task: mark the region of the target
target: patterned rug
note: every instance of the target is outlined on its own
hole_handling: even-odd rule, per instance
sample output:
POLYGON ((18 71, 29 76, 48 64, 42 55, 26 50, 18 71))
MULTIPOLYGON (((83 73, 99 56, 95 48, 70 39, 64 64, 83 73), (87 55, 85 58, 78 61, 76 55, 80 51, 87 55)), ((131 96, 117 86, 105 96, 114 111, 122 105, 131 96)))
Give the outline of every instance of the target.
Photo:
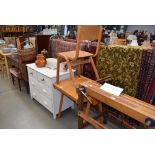
POLYGON ((153 79, 155 76, 155 49, 148 49, 150 50, 146 50, 143 52, 141 66, 139 77, 139 81, 138 83, 136 97, 142 100, 146 101, 147 96, 149 92, 149 90, 153 81, 153 79))

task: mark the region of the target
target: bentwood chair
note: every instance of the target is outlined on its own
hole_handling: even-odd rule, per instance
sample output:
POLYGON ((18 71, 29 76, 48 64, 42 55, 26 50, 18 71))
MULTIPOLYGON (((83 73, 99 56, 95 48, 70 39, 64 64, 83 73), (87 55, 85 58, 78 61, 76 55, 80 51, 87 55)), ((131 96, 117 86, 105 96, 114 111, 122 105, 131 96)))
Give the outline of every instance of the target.
POLYGON ((75 85, 75 81, 74 74, 72 68, 74 66, 78 66, 78 75, 80 75, 80 70, 81 65, 88 63, 92 63, 91 64, 95 73, 96 78, 98 81, 99 77, 99 76, 95 65, 92 57, 93 57, 97 56, 99 49, 102 33, 102 27, 100 26, 78 26, 77 37, 77 42, 76 49, 75 51, 71 51, 59 53, 57 55, 57 77, 56 82, 59 83, 59 73, 60 63, 63 61, 65 61, 69 70, 70 74, 70 78, 72 79, 74 85, 75 85), (81 51, 80 48, 80 42, 84 40, 90 40, 88 41, 98 40, 97 45, 96 51, 95 54, 90 53, 85 51, 81 51))
MULTIPOLYGON (((102 27, 100 26, 78 26, 77 37, 77 43, 76 50, 74 51, 62 52, 57 54, 57 69, 56 82, 54 85, 54 87, 60 91, 61 93, 59 105, 59 111, 58 115, 60 118, 61 112, 61 110, 63 101, 63 97, 64 95, 68 97, 74 101, 76 104, 78 101, 78 95, 76 91, 76 89, 79 85, 80 83, 88 81, 89 79, 85 77, 81 76, 81 68, 83 64, 89 63, 91 64, 95 73, 96 79, 99 80, 99 76, 95 65, 93 59, 93 57, 97 56, 100 47, 100 43, 102 34, 102 27), (90 53, 85 51, 81 51, 80 48, 80 42, 84 40, 94 41, 98 40, 95 54, 90 53), (70 75, 70 79, 65 80, 61 81, 59 79, 59 73, 60 63, 61 63, 65 61, 69 70, 70 75), (73 67, 77 67, 78 66, 77 71, 78 69, 78 75, 76 76, 75 77, 73 67)), ((90 110, 90 106, 91 105, 87 104, 86 112, 87 114, 90 110)), ((99 108, 101 111, 100 107, 99 105, 99 108)))
POLYGON ((4 77, 6 69, 5 61, 4 56, 3 58, 0 54, 0 73, 1 71, 4 79, 4 77))

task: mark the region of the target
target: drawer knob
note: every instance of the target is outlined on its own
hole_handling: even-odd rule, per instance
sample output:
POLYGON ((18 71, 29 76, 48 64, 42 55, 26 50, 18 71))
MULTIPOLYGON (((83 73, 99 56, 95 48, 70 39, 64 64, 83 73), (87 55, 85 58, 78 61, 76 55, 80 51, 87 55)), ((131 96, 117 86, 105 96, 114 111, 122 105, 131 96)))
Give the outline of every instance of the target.
POLYGON ((43 81, 44 81, 44 77, 43 79, 40 80, 43 81))
POLYGON ((34 75, 32 74, 34 73, 30 72, 31 75, 34 75))

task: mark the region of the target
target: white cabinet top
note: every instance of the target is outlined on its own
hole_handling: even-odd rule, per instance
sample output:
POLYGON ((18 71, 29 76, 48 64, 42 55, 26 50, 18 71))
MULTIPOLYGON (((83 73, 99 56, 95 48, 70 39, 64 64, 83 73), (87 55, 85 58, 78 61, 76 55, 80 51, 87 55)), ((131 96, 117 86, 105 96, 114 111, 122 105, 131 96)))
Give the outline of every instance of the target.
MULTIPOLYGON (((31 63, 33 64, 27 64, 27 68, 28 67, 46 76, 50 78, 56 77, 56 69, 52 69, 48 67, 44 66, 46 67, 39 68, 34 64, 36 63, 31 63)), ((69 71, 63 71, 59 72, 60 76, 62 75, 69 74, 69 71)))

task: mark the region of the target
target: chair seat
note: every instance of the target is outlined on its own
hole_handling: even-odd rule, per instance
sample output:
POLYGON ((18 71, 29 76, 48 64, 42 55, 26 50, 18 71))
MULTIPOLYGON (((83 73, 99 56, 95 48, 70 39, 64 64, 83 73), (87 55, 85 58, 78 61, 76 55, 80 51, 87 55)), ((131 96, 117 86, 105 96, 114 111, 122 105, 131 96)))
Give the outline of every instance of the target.
MULTIPOLYGON (((77 51, 69 51, 67 52, 62 52, 57 54, 58 56, 65 57, 63 56, 68 57, 69 60, 73 60, 75 58, 76 52, 77 51)), ((79 53, 78 60, 80 58, 84 58, 88 57, 93 56, 93 54, 85 51, 79 51, 79 53)))
MULTIPOLYGON (((54 88, 58 89, 58 90, 71 99, 76 102, 77 102, 78 98, 78 94, 77 94, 75 86, 73 85, 73 81, 71 79, 67 79, 67 80, 60 81, 58 84, 56 83, 53 84, 54 88)), ((77 86, 81 83, 85 82, 89 80, 91 80, 82 76, 79 77, 75 77, 75 82, 77 86)))
POLYGON ((21 73, 19 69, 17 68, 10 68, 10 73, 16 77, 19 78, 21 78, 21 73))

